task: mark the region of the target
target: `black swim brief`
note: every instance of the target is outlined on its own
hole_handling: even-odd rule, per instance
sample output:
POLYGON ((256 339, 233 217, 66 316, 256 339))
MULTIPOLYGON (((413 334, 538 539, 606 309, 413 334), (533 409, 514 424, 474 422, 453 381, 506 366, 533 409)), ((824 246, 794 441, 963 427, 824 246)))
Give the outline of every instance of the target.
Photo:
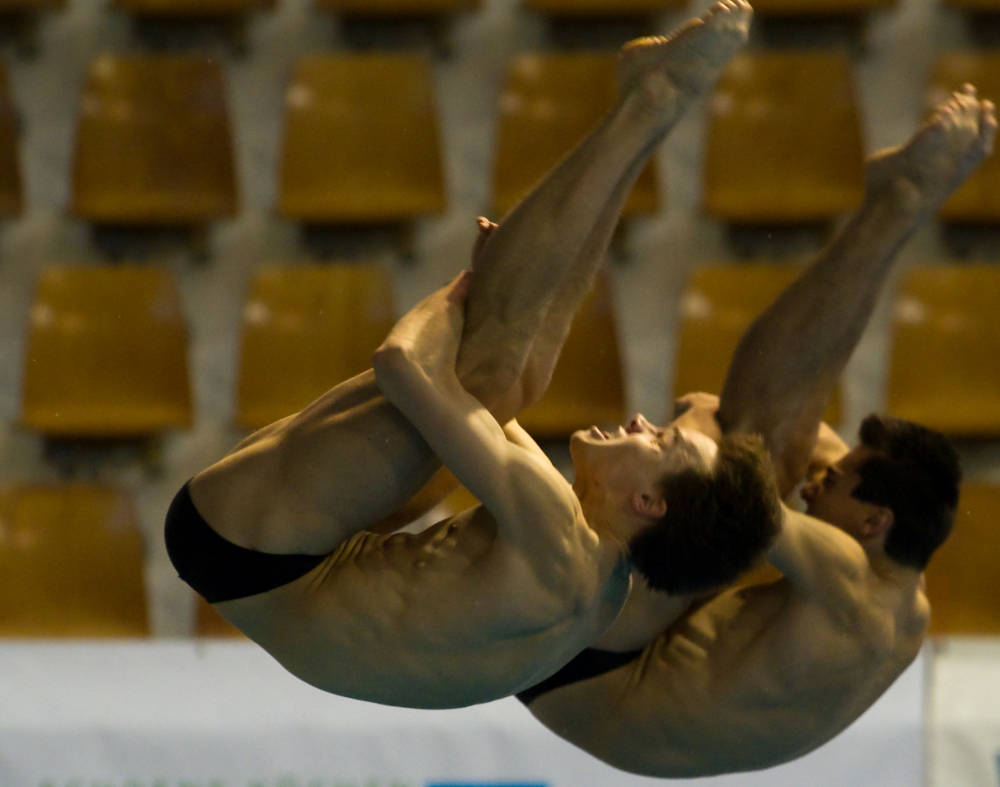
POLYGON ((642 650, 626 652, 613 652, 588 648, 580 653, 549 678, 515 695, 523 704, 528 705, 540 696, 555 689, 599 676, 632 662, 642 654, 642 650))
POLYGON ((168 554, 179 576, 210 603, 214 603, 247 597, 268 591, 289 583, 306 574, 325 559, 328 555, 288 554, 274 554, 260 552, 235 545, 217 534, 195 508, 186 483, 175 497, 167 513, 164 532, 168 554))

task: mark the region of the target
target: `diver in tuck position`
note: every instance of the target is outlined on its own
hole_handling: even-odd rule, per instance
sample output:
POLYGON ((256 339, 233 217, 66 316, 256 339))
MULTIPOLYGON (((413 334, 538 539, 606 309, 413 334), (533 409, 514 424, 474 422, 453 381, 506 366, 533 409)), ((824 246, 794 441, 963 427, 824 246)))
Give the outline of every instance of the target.
POLYGON ((824 407, 869 319, 899 248, 991 151, 996 130, 993 107, 966 84, 903 146, 875 154, 866 165, 866 200, 836 238, 748 330, 734 356, 720 399, 701 393, 681 398, 676 424, 701 429, 712 437, 749 431, 762 434, 776 463, 782 494, 788 496, 805 475, 806 515, 784 507, 782 530, 765 557, 784 577, 771 583, 727 590, 707 599, 657 593, 637 582, 615 627, 560 672, 519 696, 552 731, 611 765, 636 773, 659 777, 694 777, 769 767, 799 757, 833 738, 872 705, 914 659, 925 637, 930 612, 921 571, 949 533, 958 500, 960 471, 957 454, 943 435, 912 423, 871 415, 862 423, 859 446, 851 450, 820 420, 824 407))
POLYGON ((716 441, 696 431, 649 432, 638 418, 613 438, 594 429, 574 435, 574 453, 586 456, 576 487, 570 486, 512 417, 544 392, 572 319, 602 262, 621 209, 644 163, 690 104, 708 90, 726 63, 746 41, 752 10, 744 0, 723 0, 667 38, 641 39, 623 48, 618 65, 620 99, 616 107, 497 228, 483 220, 471 272, 423 301, 397 324, 366 372, 336 387, 308 407, 254 434, 183 487, 172 504, 164 527, 168 551, 179 574, 228 619, 301 679, 332 693, 389 704, 433 708, 468 705, 510 695, 553 673, 612 624, 627 597, 634 567, 656 588, 685 593, 731 581, 765 549, 777 531, 780 509, 772 471, 761 439, 741 434, 716 441), (484 504, 418 534, 386 534, 379 523, 400 510, 433 476, 443 462, 484 504), (697 470, 695 515, 675 497, 672 480, 697 470), (662 559, 661 545, 690 543, 681 560, 662 559), (717 554, 736 543, 738 553, 724 566, 717 554))

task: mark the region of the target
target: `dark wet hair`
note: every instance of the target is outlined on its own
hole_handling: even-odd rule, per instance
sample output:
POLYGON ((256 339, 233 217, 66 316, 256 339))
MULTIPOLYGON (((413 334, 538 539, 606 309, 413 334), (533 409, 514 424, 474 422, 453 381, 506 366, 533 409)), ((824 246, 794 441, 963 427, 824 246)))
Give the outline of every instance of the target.
POLYGON ((864 420, 860 429, 861 443, 875 452, 857 468, 861 479, 851 495, 858 500, 887 507, 893 511, 893 524, 886 537, 884 548, 886 555, 899 564, 921 570, 925 567, 934 551, 944 542, 951 530, 958 502, 961 477, 959 457, 955 449, 943 434, 911 422, 872 414, 864 420))
POLYGON ((679 473, 671 473, 663 479, 661 488, 667 502, 666 515, 634 535, 629 544, 631 558, 651 589, 675 594, 700 592, 731 583, 752 566, 779 533, 781 518, 780 498, 774 471, 762 439, 755 435, 726 435, 719 442, 718 454, 713 467, 689 467, 679 473))

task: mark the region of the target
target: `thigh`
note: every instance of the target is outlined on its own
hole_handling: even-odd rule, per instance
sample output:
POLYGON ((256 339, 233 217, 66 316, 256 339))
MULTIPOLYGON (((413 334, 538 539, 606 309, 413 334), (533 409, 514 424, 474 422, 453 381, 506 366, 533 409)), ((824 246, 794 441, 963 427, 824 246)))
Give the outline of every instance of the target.
POLYGON ((410 500, 441 465, 417 431, 380 393, 371 370, 339 385, 299 413, 277 422, 242 442, 232 453, 193 478, 190 489, 195 506, 216 532, 237 545, 265 552, 323 554, 333 551, 345 539, 394 513, 410 500))

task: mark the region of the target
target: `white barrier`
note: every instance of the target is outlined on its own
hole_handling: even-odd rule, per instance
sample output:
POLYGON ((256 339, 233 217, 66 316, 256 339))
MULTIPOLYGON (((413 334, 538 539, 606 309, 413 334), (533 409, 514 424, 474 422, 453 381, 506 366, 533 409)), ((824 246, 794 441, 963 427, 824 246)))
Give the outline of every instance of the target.
MULTIPOLYGON (((313 689, 289 675, 255 645, 179 642, 47 645, 30 643, 0 645, 0 786, 5 787, 432 787, 436 785, 506 785, 549 787, 649 787, 671 782, 630 776, 610 768, 553 736, 514 699, 453 711, 423 711, 385 707, 335 697, 313 689)), ((922 664, 918 661, 854 727, 807 758, 769 771, 681 783, 719 787, 825 787, 920 787, 922 664)))
POLYGON ((1000 639, 947 638, 940 641, 935 651, 933 676, 931 681, 929 713, 928 780, 931 787, 1000 787, 1000 639))

